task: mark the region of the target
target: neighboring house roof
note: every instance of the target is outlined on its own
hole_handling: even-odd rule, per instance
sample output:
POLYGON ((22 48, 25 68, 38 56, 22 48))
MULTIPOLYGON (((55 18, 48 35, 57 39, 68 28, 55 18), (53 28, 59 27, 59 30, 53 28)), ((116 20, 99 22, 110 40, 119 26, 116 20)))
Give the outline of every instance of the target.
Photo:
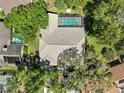
POLYGON ((11 40, 11 30, 6 28, 5 27, 3 23, 4 22, 0 22, 0 55, 20 55, 21 53, 21 51, 22 45, 10 44, 11 40), (3 51, 3 49, 4 45, 8 45, 7 50, 8 51, 3 51))
POLYGON ((7 51, 2 50, 0 51, 0 55, 11 56, 16 56, 20 57, 22 49, 22 45, 12 44, 11 44, 7 47, 7 51))
POLYGON ((119 80, 120 78, 124 78, 124 63, 119 65, 118 65, 110 68, 111 74, 112 72, 113 77, 115 80, 119 80))
POLYGON ((119 61, 121 60, 117 59, 116 60, 109 62, 108 63, 109 66, 112 67, 116 66, 122 63, 119 61))
POLYGON ((10 40, 10 31, 11 33, 10 29, 5 28, 4 24, 2 23, 4 22, 0 22, 0 51, 2 47, 3 49, 3 46, 8 44, 10 40))
POLYGON ((0 0, 0 7, 3 11, 4 9, 5 14, 6 14, 10 13, 12 8, 18 6, 22 4, 24 4, 28 3, 29 0, 0 0))
POLYGON ((3 56, 7 56, 20 57, 20 56, 22 52, 21 49, 22 51, 22 45, 10 44, 11 42, 11 30, 6 28, 5 27, 3 23, 4 22, 0 22, 0 66, 8 65, 7 61, 6 63, 5 61, 4 63, 3 56), (8 46, 6 51, 4 50, 3 49, 6 44, 8 46))
MULTIPOLYGON (((83 25, 82 27, 59 27, 58 20, 59 22, 59 16, 60 15, 56 14, 49 13, 49 27, 43 31, 41 31, 42 37, 40 40, 39 48, 40 56, 43 59, 47 59, 51 62, 50 65, 57 65, 57 58, 60 53, 69 48, 73 47, 77 47, 78 50, 81 50, 82 48, 82 44, 86 43, 85 42, 85 38, 84 29, 83 25)), ((80 19, 82 19, 81 17, 80 15, 80 19)), ((78 21, 79 19, 79 18, 78 16, 78 21)), ((84 21, 82 20, 80 20, 80 21, 84 21)))

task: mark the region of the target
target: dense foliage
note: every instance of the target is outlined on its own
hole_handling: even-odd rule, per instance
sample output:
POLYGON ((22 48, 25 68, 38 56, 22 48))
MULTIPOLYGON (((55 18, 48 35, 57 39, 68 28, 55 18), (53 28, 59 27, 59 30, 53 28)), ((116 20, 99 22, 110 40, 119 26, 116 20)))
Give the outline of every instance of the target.
POLYGON ((7 80, 7 81, 6 85, 7 89, 6 93, 17 93, 18 89, 17 91, 19 83, 15 74, 13 74, 11 78, 10 76, 7 80))
POLYGON ((107 61, 111 61, 115 59, 116 55, 115 51, 110 48, 104 47, 101 52, 102 56, 106 58, 107 61))
POLYGON ((85 93, 89 93, 89 92, 93 93, 97 93, 98 91, 102 91, 99 93, 104 93, 105 91, 111 87, 112 87, 112 81, 111 74, 107 73, 106 70, 108 68, 106 64, 106 61, 101 58, 98 57, 101 57, 97 54, 92 46, 88 46, 87 44, 86 50, 84 55, 78 53, 78 51, 74 48, 68 49, 66 50, 58 56, 60 62, 59 65, 61 67, 64 69, 64 78, 63 83, 64 81, 64 87, 65 85, 66 89, 77 89, 85 93))
POLYGON ((82 11, 85 6, 88 2, 93 1, 91 0, 56 0, 55 5, 60 11, 65 11, 65 9, 69 8, 73 9, 80 8, 81 10, 82 11))
MULTIPOLYGON (((97 39, 100 41, 97 43, 105 44, 113 46, 116 43, 123 38, 124 31, 123 28, 124 24, 123 19, 124 21, 123 13, 124 13, 123 9, 124 11, 124 5, 123 7, 124 1, 122 0, 102 0, 99 2, 97 2, 87 5, 86 10, 86 21, 85 19, 86 27, 86 31, 87 31, 89 35, 97 37, 97 39)), ((93 0, 96 1, 98 0, 93 0)))
MULTIPOLYGON (((97 53, 93 46, 91 46, 87 44, 85 49, 85 53, 84 55, 84 51, 80 53, 79 52, 76 48, 72 48, 64 50, 63 52, 59 54, 58 59, 59 62, 58 67, 61 69, 60 72, 56 69, 52 70, 47 68, 43 66, 40 59, 38 55, 25 55, 24 60, 23 59, 24 64, 23 68, 18 69, 17 77, 22 90, 23 90, 27 93, 39 93, 44 86, 49 88, 52 91, 56 93, 64 93, 68 90, 76 89, 77 90, 81 92, 88 93, 103 93, 112 87, 112 78, 111 74, 107 72, 108 66, 106 62, 107 61, 113 61, 116 55, 115 51, 116 52, 120 55, 124 55, 124 36, 123 38, 124 32, 124 14, 123 16, 124 10, 124 1, 122 0, 93 0, 93 2, 87 3, 92 0, 56 0, 55 5, 59 10, 60 12, 65 11, 66 8, 76 9, 75 8, 79 7, 82 11, 85 6, 85 15, 86 13, 85 21, 85 25, 86 33, 87 31, 89 37, 95 37, 95 39, 99 42, 94 42, 99 44, 96 45, 98 46, 103 45, 107 45, 101 48, 100 49, 99 53, 97 53), (60 74, 64 77, 62 78, 60 83, 60 77, 59 79, 60 74)), ((38 30, 40 28, 44 28, 48 25, 47 18, 48 16, 46 12, 46 6, 43 2, 37 2, 38 3, 29 4, 25 6, 19 6, 18 8, 14 8, 10 14, 6 17, 5 21, 5 25, 10 28, 14 28, 15 32, 20 34, 18 37, 28 42, 34 39, 35 38, 35 34, 38 30), (44 5, 42 6, 41 7, 41 3, 44 5)), ((12 82, 13 85, 17 86, 12 82)))
POLYGON ((18 68, 16 75, 13 75, 11 79, 10 77, 7 81, 8 81, 7 85, 8 85, 7 91, 9 91, 6 93, 18 93, 20 90, 20 92, 31 93, 43 93, 44 86, 45 87, 51 88, 49 89, 52 91, 56 91, 60 89, 61 89, 61 87, 59 83, 58 76, 58 70, 56 70, 56 67, 48 66, 44 66, 42 61, 40 61, 38 54, 38 53, 36 54, 24 55, 23 62, 23 64, 19 65, 18 68))
MULTIPOLYGON (((58 69, 55 67, 54 67, 47 65, 48 66, 42 65, 45 63, 41 61, 39 57, 39 55, 37 52, 34 56, 33 54, 28 55, 24 55, 23 62, 23 64, 19 66, 18 65, 18 70, 16 74, 16 78, 14 79, 11 79, 11 83, 10 80, 8 83, 10 83, 11 87, 16 87, 11 90, 13 93, 15 90, 28 93, 40 93, 42 92, 44 87, 48 87, 50 91, 52 91, 55 93, 64 93, 68 90, 71 90, 76 89, 77 91, 81 91, 85 93, 89 92, 96 93, 97 91, 101 91, 101 93, 102 93, 111 87, 112 83, 112 79, 110 74, 106 72, 107 66, 105 60, 101 60, 99 57, 99 56, 95 51, 93 47, 87 46, 85 55, 84 56, 83 52, 79 53, 76 48, 71 48, 66 50, 60 54, 58 58, 59 62, 59 63, 58 67, 62 69, 59 72, 58 69), (63 79, 59 76, 63 75, 63 79), (63 73, 61 74, 60 72, 62 71, 63 73), (14 80, 16 81, 14 82, 13 82, 14 80), (17 82, 18 80, 18 84, 17 82)), ((7 92, 10 93, 12 92, 7 92)))
POLYGON ((121 40, 114 45, 115 50, 116 50, 118 55, 124 55, 124 39, 121 40))
POLYGON ((48 18, 47 9, 46 11, 47 6, 43 1, 43 0, 40 1, 40 0, 38 2, 25 5, 21 5, 17 7, 14 7, 11 12, 12 13, 8 14, 4 21, 6 27, 11 28, 15 29, 14 30, 13 36, 23 40, 27 43, 35 39, 36 38, 36 34, 40 28, 46 28, 46 27, 48 24, 48 18))

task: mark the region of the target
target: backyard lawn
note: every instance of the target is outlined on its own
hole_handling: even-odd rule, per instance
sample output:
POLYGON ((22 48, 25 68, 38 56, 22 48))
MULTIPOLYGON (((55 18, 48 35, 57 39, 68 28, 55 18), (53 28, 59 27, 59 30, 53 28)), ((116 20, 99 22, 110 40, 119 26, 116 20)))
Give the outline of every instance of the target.
POLYGON ((94 46, 95 50, 99 53, 100 53, 103 47, 106 47, 114 49, 112 47, 107 45, 101 44, 99 44, 97 39, 95 37, 87 36, 87 38, 89 45, 90 45, 94 46))
POLYGON ((28 53, 33 53, 38 50, 39 50, 39 31, 36 36, 36 39, 31 42, 28 43, 28 53))

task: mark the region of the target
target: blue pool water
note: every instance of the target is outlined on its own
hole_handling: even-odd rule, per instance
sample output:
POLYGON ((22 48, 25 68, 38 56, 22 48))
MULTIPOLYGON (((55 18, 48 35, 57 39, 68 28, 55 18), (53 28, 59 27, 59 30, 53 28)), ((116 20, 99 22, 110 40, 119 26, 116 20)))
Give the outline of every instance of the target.
POLYGON ((119 93, 124 93, 124 89, 119 90, 122 91, 119 93))
POLYGON ((62 19, 60 24, 63 26, 80 26, 77 21, 76 19, 72 18, 64 18, 62 19))
POLYGON ((17 38, 12 38, 12 42, 16 44, 23 44, 25 43, 21 40, 17 38))
POLYGON ((23 41, 17 38, 15 38, 15 43, 18 44, 23 44, 23 41))

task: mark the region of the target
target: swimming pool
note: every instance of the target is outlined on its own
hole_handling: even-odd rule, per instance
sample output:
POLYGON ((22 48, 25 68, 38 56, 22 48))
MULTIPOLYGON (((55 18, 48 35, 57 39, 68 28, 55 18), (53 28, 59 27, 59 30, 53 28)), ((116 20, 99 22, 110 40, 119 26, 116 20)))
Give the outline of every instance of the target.
POLYGON ((67 26, 65 25, 70 26, 75 26, 79 25, 77 21, 75 20, 77 19, 69 19, 65 18, 64 21, 63 19, 61 24, 67 26))
POLYGON ((16 44, 22 44, 25 43, 21 40, 17 38, 13 38, 12 41, 13 42, 16 44))
POLYGON ((120 93, 124 93, 124 89, 120 89, 119 87, 120 93))
POLYGON ((81 22, 79 18, 71 17, 59 17, 59 23, 58 21, 59 26, 62 26, 69 27, 67 26, 72 27, 77 27, 81 26, 81 22))

